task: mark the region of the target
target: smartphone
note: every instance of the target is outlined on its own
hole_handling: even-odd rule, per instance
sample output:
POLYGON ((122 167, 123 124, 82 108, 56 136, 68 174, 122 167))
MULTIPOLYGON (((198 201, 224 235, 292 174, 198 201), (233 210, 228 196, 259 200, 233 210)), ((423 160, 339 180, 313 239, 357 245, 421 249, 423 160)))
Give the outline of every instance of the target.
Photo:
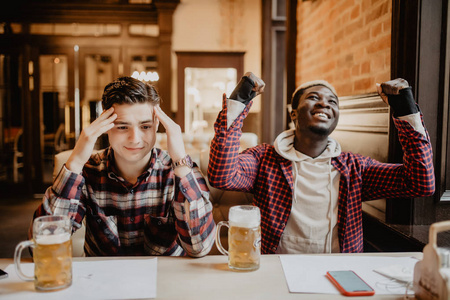
POLYGON ((7 278, 8 277, 8 273, 4 271, 1 269, 0 270, 0 279, 7 278))
POLYGON ((328 271, 326 275, 344 296, 370 296, 375 294, 375 290, 371 287, 362 279, 354 272, 350 270, 346 270, 342 271, 328 271))

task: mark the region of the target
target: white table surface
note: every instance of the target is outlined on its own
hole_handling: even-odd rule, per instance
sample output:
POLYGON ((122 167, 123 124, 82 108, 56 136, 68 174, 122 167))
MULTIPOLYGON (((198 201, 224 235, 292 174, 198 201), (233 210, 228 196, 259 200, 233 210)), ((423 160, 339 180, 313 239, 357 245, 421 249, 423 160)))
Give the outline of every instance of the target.
MULTIPOLYGON (((289 293, 281 263, 278 255, 262 255, 260 269, 252 272, 235 272, 228 269, 226 256, 210 255, 201 258, 169 257, 158 257, 157 270, 157 299, 168 299, 172 300, 179 299, 187 300, 218 299, 253 299, 257 300, 308 299, 394 299, 403 300, 405 295, 377 295, 369 297, 345 297, 340 295, 320 294, 309 294, 289 293)), ((421 259, 423 253, 376 253, 354 254, 334 254, 337 255, 367 255, 402 256, 411 256, 421 259)), ((76 257, 73 261, 116 259, 122 259, 125 257, 110 257, 82 258, 76 257)), ((0 259, 0 268, 4 269, 8 265, 13 263, 13 259, 0 259)), ((127 259, 140 259, 149 257, 127 257, 127 259)), ((411 295, 410 299, 415 299, 411 295)))

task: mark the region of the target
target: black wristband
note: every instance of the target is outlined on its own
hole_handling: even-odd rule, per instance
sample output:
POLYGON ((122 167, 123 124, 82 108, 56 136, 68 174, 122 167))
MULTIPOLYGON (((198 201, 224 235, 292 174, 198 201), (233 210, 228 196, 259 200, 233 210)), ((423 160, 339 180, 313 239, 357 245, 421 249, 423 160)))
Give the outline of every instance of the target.
POLYGON ((253 80, 246 76, 243 76, 239 82, 230 96, 230 99, 239 101, 245 104, 246 105, 256 96, 256 92, 252 90, 254 88, 254 84, 253 80))
POLYGON ((389 104, 393 111, 394 117, 401 117, 407 115, 416 113, 419 111, 413 97, 412 90, 411 86, 400 90, 398 95, 387 95, 389 104))

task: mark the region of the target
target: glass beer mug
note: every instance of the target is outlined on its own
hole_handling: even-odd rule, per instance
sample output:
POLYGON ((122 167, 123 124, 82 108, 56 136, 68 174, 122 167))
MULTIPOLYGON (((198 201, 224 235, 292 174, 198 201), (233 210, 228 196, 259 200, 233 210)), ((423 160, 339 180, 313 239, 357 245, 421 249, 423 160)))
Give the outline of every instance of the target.
POLYGON ((35 288, 39 290, 54 290, 66 288, 72 284, 72 243, 71 238, 72 226, 69 216, 43 216, 35 219, 33 223, 33 239, 28 241, 22 241, 17 245, 14 256, 14 261, 17 274, 22 280, 29 281, 34 281, 35 288), (26 275, 22 272, 20 264, 22 251, 29 246, 34 249, 33 254, 34 266, 34 277, 26 275))
POLYGON ((218 223, 216 234, 216 246, 221 253, 228 256, 228 265, 230 269, 240 271, 251 271, 259 269, 260 264, 261 246, 260 211, 258 207, 250 205, 244 205, 242 206, 234 206, 230 208, 229 215, 229 221, 222 221, 218 223), (223 248, 220 239, 220 230, 222 226, 228 227, 228 251, 223 248))

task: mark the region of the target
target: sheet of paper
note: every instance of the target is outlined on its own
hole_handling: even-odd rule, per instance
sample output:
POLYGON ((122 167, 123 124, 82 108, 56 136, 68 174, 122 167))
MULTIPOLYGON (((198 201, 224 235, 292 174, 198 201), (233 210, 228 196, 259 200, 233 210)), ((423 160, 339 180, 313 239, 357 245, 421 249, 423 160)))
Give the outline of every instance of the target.
MULTIPOLYGON (((377 294, 405 294, 406 284, 395 281, 373 271, 375 269, 386 266, 395 265, 400 265, 409 270, 414 270, 414 266, 419 261, 415 258, 409 257, 392 257, 370 256, 342 256, 338 255, 334 256, 316 255, 286 255, 280 257, 283 269, 290 293, 309 293, 340 294, 336 288, 325 276, 326 272, 332 270, 352 270, 357 274, 373 288, 377 294)), ((410 288, 408 294, 414 293, 410 288)))
MULTIPOLYGON (((68 288, 60 291, 46 292, 37 292, 34 288, 34 282, 25 282, 18 278, 15 270, 14 265, 9 265, 5 271, 9 273, 8 278, 0 280, 0 299, 44 299, 48 300, 57 299, 131 299, 156 298, 157 258, 150 259, 120 259, 114 260, 73 262, 73 280, 72 285, 68 288)), ((22 264, 22 271, 26 274, 33 275, 34 265, 33 263, 22 264)))

